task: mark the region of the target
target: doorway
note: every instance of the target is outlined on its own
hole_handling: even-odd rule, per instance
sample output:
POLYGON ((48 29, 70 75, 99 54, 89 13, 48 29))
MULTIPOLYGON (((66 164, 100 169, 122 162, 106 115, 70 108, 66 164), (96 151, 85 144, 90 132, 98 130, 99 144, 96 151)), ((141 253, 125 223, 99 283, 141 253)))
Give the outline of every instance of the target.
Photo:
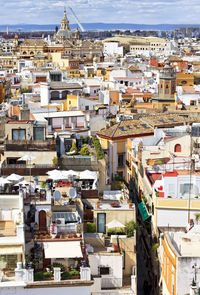
POLYGON ((97 216, 97 232, 100 233, 105 233, 106 231, 106 213, 98 213, 97 216))
POLYGON ((42 209, 39 213, 39 229, 42 230, 46 230, 46 212, 43 210, 42 209))

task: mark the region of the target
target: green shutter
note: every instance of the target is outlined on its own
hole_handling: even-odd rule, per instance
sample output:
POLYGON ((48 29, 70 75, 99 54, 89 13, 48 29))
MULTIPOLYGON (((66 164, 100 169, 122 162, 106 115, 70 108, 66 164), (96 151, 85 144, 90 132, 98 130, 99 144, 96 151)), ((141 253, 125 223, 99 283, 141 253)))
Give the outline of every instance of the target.
POLYGON ((143 202, 142 202, 138 204, 138 207, 143 220, 144 221, 148 219, 150 217, 145 206, 143 202))

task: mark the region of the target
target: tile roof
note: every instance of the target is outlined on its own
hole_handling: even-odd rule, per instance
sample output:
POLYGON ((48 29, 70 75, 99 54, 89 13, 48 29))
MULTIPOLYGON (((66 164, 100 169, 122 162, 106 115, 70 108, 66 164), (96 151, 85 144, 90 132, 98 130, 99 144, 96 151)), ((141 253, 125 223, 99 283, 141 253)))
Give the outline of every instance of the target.
POLYGON ((20 45, 23 46, 44 46, 48 44, 42 39, 27 39, 20 45))
POLYGON ((53 89, 82 89, 82 87, 79 83, 75 83, 59 82, 51 82, 50 84, 50 88, 53 89))
POLYGON ((132 137, 137 136, 141 134, 153 134, 153 128, 142 122, 139 120, 126 120, 113 125, 113 126, 106 128, 103 129, 99 132, 98 133, 99 136, 112 138, 123 137, 132 137))
POLYGON ((150 116, 146 117, 142 117, 140 120, 147 124, 153 128, 157 127, 160 128, 164 128, 169 126, 170 127, 183 125, 185 123, 191 123, 192 121, 190 119, 172 114, 173 115, 168 115, 160 114, 162 115, 150 116))

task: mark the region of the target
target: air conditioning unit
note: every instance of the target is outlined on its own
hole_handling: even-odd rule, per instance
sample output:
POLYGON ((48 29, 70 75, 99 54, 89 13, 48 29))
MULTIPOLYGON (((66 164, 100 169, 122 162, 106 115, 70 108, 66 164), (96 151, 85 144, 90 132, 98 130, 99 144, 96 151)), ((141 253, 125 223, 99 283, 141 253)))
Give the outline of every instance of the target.
POLYGON ((63 226, 65 223, 65 218, 58 218, 56 221, 57 224, 60 225, 62 224, 63 226))

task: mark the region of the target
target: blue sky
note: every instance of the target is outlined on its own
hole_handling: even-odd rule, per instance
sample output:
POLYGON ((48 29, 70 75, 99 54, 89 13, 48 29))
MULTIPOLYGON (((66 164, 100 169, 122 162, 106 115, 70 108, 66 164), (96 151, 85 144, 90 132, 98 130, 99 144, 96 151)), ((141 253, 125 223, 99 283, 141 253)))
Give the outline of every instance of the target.
MULTIPOLYGON (((127 23, 152 24, 166 23, 169 24, 196 24, 200 23, 199 15, 200 13, 200 0, 120 0, 71 0, 67 1, 57 0, 0 0, 0 24, 18 24, 22 23, 31 24, 53 24, 60 23, 63 13, 63 7, 71 6, 82 23, 93 22, 120 23, 118 22, 127 23)), ((74 18, 71 13, 67 11, 70 22, 75 23, 74 18)))

